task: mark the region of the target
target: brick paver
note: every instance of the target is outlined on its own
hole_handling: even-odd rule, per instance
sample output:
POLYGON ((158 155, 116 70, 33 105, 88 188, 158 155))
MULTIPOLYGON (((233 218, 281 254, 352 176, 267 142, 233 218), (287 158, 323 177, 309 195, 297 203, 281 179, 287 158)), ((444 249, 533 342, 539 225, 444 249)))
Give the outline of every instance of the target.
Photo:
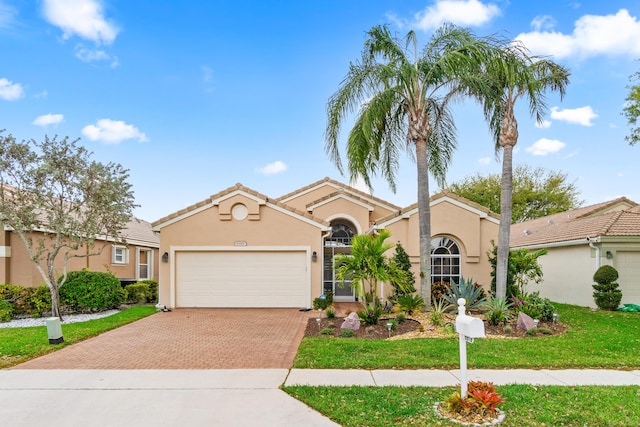
POLYGON ((295 309, 177 309, 171 312, 158 313, 130 324, 17 366, 12 369, 224 369, 247 368, 291 368, 309 316, 314 312, 301 312, 295 309))

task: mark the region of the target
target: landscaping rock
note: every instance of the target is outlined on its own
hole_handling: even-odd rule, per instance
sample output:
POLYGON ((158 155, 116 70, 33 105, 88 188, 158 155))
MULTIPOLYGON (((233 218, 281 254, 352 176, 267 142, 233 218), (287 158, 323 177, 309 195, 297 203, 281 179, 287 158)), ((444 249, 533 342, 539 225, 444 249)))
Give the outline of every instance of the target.
POLYGON ((518 315, 517 324, 517 328, 525 330, 535 329, 537 326, 535 321, 531 317, 524 313, 520 312, 518 315))
POLYGON ((341 329, 345 329, 358 330, 360 327, 360 321, 358 316, 357 313, 353 312, 346 317, 341 326, 341 329))

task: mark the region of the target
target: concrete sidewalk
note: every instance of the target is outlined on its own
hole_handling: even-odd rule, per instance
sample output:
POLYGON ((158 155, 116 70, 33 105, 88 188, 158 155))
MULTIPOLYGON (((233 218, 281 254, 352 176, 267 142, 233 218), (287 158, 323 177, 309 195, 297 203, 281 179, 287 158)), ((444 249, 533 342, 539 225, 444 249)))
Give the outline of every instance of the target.
MULTIPOLYGON (((459 370, 322 370, 300 369, 157 370, 43 370, 14 368, 9 370, 0 370, 0 417, 3 426, 95 427, 133 425, 142 427, 183 425, 188 426, 334 426, 338 425, 280 390, 280 385, 350 385, 373 386, 397 385, 404 386, 456 386, 459 382, 459 370)), ((520 370, 468 370, 468 378, 494 382, 498 385, 517 383, 540 385, 640 385, 640 371, 594 370, 520 370)))

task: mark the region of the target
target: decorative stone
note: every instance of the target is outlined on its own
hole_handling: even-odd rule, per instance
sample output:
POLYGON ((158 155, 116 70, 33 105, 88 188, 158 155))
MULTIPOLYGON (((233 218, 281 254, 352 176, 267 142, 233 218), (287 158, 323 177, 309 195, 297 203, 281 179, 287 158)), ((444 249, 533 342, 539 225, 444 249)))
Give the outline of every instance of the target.
POLYGON ((360 327, 360 321, 358 316, 356 312, 351 312, 343 322, 341 326, 341 329, 345 329, 358 330, 360 327))
POLYGON ((535 329, 537 326, 536 322, 531 317, 526 314, 522 312, 518 313, 517 326, 518 329, 522 329, 526 331, 531 329, 535 329))

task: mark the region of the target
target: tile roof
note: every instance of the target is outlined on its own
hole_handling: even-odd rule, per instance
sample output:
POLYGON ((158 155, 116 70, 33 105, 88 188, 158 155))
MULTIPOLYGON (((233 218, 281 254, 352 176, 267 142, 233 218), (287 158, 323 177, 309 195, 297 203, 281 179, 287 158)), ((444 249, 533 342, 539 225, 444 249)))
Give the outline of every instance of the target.
POLYGON ((280 201, 288 199, 298 194, 314 188, 324 183, 329 183, 355 194, 367 201, 371 201, 388 207, 395 210, 399 210, 401 208, 387 201, 357 189, 353 187, 327 177, 317 181, 279 197, 275 200, 280 201))
POLYGON ((640 210, 638 204, 624 197, 613 200, 520 223, 511 225, 510 242, 511 248, 573 241, 589 238, 606 237, 640 236, 640 210))
MULTIPOLYGON (((445 190, 431 196, 429 199, 430 203, 446 197, 453 199, 470 207, 483 212, 495 219, 499 220, 500 216, 489 209, 454 193, 445 190)), ((390 214, 376 221, 379 224, 401 216, 417 208, 418 204, 415 203, 398 210, 398 212, 390 214)))
POLYGON ((145 246, 158 247, 160 246, 160 239, 159 234, 153 231, 150 223, 146 221, 136 218, 132 218, 122 233, 128 243, 136 244, 145 246))
POLYGON ((236 191, 241 191, 265 201, 293 213, 329 227, 329 223, 316 217, 315 217, 307 212, 303 212, 278 201, 277 199, 271 199, 266 196, 239 183, 212 195, 205 199, 176 212, 172 213, 151 223, 152 227, 156 227, 164 223, 173 219, 176 219, 200 208, 208 205, 219 199, 236 191))

